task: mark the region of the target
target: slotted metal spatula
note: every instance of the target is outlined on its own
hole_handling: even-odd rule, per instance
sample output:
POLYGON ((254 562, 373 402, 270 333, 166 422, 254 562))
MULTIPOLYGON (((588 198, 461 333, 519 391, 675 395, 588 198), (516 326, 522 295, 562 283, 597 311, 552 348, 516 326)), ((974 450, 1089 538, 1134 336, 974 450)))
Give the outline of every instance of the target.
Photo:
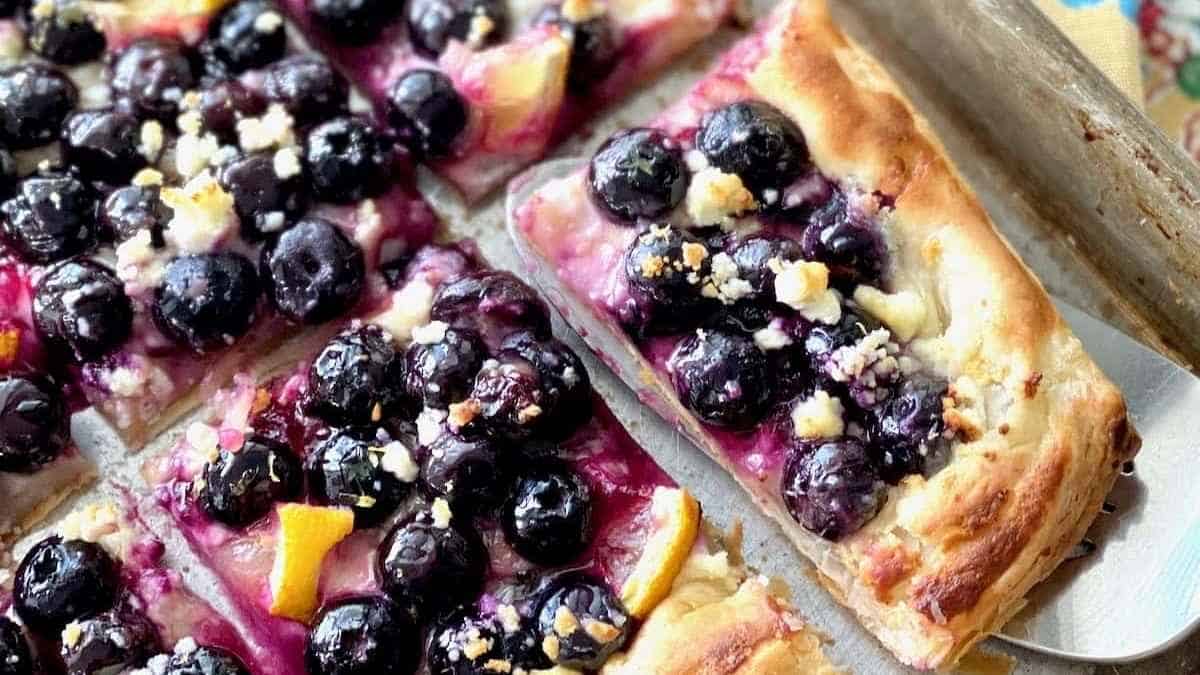
MULTIPOLYGON (((1059 309, 1096 362, 1124 393, 1133 422, 1144 442, 1136 461, 1127 464, 1085 541, 1079 543, 1070 559, 1030 593, 1028 605, 997 636, 1030 649, 1068 659, 1102 663, 1130 662, 1161 652, 1185 638, 1200 622, 1200 480, 1196 479, 1197 460, 1200 456, 1200 379, 1112 327, 1067 304, 1059 303, 1059 309)), ((591 345, 616 345, 603 334, 609 329, 593 318, 588 309, 558 286, 555 274, 529 246, 511 215, 539 186, 578 168, 579 160, 545 162, 511 183, 508 203, 509 231, 532 277, 575 330, 591 345)), ((638 371, 621 349, 613 349, 604 359, 627 382, 638 371)))

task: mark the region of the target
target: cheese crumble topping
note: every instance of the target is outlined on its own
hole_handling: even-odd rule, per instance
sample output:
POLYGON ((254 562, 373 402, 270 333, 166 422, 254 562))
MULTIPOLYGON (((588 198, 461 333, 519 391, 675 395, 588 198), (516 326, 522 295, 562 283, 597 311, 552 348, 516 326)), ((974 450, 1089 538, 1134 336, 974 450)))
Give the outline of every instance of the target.
POLYGON ((738 175, 726 173, 714 167, 707 167, 694 174, 686 195, 686 208, 688 215, 696 225, 703 226, 718 225, 727 226, 732 224, 734 216, 754 210, 757 206, 753 195, 744 185, 738 175))
POLYGON ((823 390, 816 390, 813 395, 798 402, 794 407, 791 414, 795 435, 800 438, 807 439, 834 438, 842 435, 845 429, 843 417, 844 408, 840 399, 831 396, 823 390))

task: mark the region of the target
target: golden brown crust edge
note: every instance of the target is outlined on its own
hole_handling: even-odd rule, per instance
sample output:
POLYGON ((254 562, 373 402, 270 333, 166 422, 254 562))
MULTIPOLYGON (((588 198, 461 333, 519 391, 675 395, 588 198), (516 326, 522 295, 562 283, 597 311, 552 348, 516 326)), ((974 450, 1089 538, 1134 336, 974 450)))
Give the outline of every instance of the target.
POLYGON ((926 126, 884 71, 834 26, 823 0, 802 0, 781 7, 767 32, 764 57, 747 79, 758 95, 786 112, 802 126, 815 162, 826 173, 895 198, 895 207, 886 222, 897 289, 917 292, 936 309, 935 316, 913 344, 914 352, 952 380, 953 418, 969 441, 956 446, 956 461, 929 481, 911 477, 881 515, 865 531, 833 547, 845 572, 828 579, 834 590, 902 660, 920 667, 947 666, 1018 611, 1028 590, 1051 572, 1085 532, 1111 486, 1122 462, 1135 453, 1139 443, 1118 390, 1095 367, 1058 315, 1045 291, 1005 242, 926 126))

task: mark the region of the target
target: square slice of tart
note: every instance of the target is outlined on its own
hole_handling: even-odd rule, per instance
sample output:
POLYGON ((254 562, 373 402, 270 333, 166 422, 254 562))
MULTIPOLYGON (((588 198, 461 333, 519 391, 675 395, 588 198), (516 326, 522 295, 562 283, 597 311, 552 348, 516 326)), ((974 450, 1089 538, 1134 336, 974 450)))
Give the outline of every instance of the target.
POLYGON ((294 671, 326 675, 355 672, 513 672, 713 673, 832 672, 819 643, 772 584, 747 570, 733 547, 703 530, 699 505, 641 450, 596 395, 580 358, 550 334, 549 309, 523 281, 482 266, 469 244, 428 247, 418 252, 397 280, 397 297, 407 299, 370 320, 353 322, 319 351, 269 380, 244 376, 217 397, 207 420, 194 422, 171 455, 146 462, 144 473, 196 554, 221 577, 256 631, 272 636, 294 671), (682 639, 693 643, 685 655, 670 647, 682 639))
POLYGON ((733 474, 818 568, 823 582, 901 661, 920 668, 946 667, 1018 611, 1028 590, 1057 566, 1090 525, 1121 466, 1140 446, 1120 394, 1093 363, 1059 316, 1043 288, 1003 240, 922 119, 882 68, 838 30, 822 0, 786 1, 684 98, 648 127, 623 131, 608 139, 586 165, 548 180, 527 199, 514 196, 509 227, 527 260, 541 271, 568 318, 625 380, 733 474))
POLYGON ((0 258, 0 494, 4 500, 4 508, 0 510, 0 555, 6 550, 7 543, 41 519, 71 494, 89 483, 95 476, 95 467, 72 441, 70 423, 73 396, 48 374, 47 356, 34 328, 30 312, 32 288, 28 267, 10 259, 0 258))
POLYGON ((135 447, 143 444, 243 368, 268 366, 265 354, 286 339, 317 334, 334 319, 382 301, 383 269, 430 239, 438 221, 414 189, 406 155, 367 118, 350 112, 350 86, 325 59, 307 49, 270 2, 237 2, 218 12, 221 3, 102 3, 44 0, 2 22, 10 66, 0 71, 0 174, 0 252, 30 267, 33 324, 51 353, 55 369, 135 447))
POLYGON ((733 13, 733 0, 573 0, 540 2, 520 0, 412 0, 408 2, 345 2, 341 0, 282 0, 281 5, 319 46, 362 88, 408 147, 460 190, 469 201, 475 201, 545 153, 598 110, 627 93, 688 48, 710 35, 733 13))
POLYGON ((13 673, 150 673, 179 675, 200 672, 224 675, 249 675, 253 673, 281 673, 268 665, 272 662, 242 640, 235 628, 219 612, 184 586, 182 575, 166 563, 164 544, 154 538, 121 499, 100 499, 69 513, 49 534, 20 546, 20 554, 0 585, 0 661, 13 673))

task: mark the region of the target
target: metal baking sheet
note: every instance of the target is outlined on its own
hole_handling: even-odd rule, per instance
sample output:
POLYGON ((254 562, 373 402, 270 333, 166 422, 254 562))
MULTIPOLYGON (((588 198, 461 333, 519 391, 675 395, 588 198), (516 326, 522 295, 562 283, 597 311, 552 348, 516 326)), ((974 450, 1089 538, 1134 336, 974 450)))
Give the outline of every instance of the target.
MULTIPOLYGON (((1180 290, 1194 287, 1200 262, 1186 252, 1200 250, 1197 223, 1187 221, 1197 202, 1190 191, 1200 183, 1196 168, 1092 67, 1025 0, 830 0, 843 27, 899 79, 1015 248, 1055 295, 1115 325, 1183 363, 1200 362, 1200 322, 1200 296, 1188 298, 1180 290)), ((798 608, 831 638, 830 652, 836 661, 856 673, 906 672, 811 578, 811 569, 724 472, 646 408, 557 321, 557 330, 583 354, 596 387, 633 434, 679 482, 689 487, 704 503, 707 517, 720 525, 744 522, 747 558, 760 570, 789 582, 798 608)), ((613 130, 645 121, 681 95, 742 32, 730 27, 680 60, 669 72, 649 83, 557 150, 557 157, 586 155, 613 130)), ((469 210, 431 176, 422 175, 422 187, 446 219, 451 237, 474 237, 494 265, 520 270, 504 227, 504 197, 502 193, 469 210)), ((1101 667, 1067 663, 989 639, 983 649, 1015 658, 1015 673, 1171 673, 1200 671, 1200 636, 1194 636, 1166 653, 1140 664, 1101 667)), ((75 418, 74 427, 82 449, 104 463, 106 479, 137 489, 141 462, 170 446, 186 421, 135 457, 126 456, 117 439, 91 411, 75 418)), ((189 586, 226 608, 211 575, 205 573, 164 519, 147 512, 152 528, 166 539, 169 561, 185 572, 189 586)), ((58 517, 80 501, 119 494, 112 484, 104 484, 57 511, 58 517)), ((752 0, 748 15, 763 16, 774 0, 752 0)), ((993 666, 971 672, 1005 672, 993 666)))

